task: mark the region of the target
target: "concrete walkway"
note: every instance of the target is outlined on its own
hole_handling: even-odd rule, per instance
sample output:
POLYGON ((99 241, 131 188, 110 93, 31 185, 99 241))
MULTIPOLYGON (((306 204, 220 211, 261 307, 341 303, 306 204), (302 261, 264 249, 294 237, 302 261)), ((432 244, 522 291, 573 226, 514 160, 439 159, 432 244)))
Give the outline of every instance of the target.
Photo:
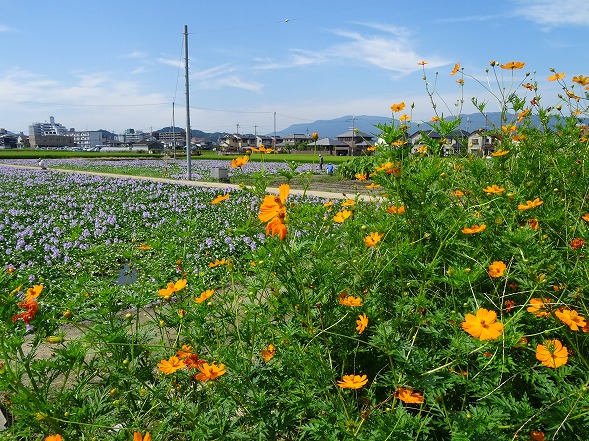
MULTIPOLYGON (((239 184, 235 184, 219 182, 199 181, 192 181, 143 176, 100 172, 87 171, 63 169, 50 167, 47 170, 66 173, 71 173, 82 174, 115 178, 142 180, 172 184, 178 184, 189 185, 198 187, 213 188, 236 190, 242 188, 239 184)), ((371 201, 379 200, 379 196, 374 196, 361 194, 353 195, 347 195, 340 193, 311 190, 291 189, 289 194, 311 196, 328 199, 351 199, 357 196, 358 200, 371 201)), ((30 166, 0 163, 0 166, 15 168, 40 170, 39 166, 30 166)), ((279 194, 278 188, 272 187, 267 187, 266 192, 272 194, 279 194)))

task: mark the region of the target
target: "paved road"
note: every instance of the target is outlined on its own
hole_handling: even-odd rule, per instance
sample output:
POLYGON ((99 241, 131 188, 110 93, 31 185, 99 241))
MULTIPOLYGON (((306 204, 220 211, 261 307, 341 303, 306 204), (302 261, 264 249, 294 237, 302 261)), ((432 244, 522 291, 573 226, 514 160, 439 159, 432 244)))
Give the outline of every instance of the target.
MULTIPOLYGON (((165 183, 190 185, 200 187, 228 189, 241 189, 240 185, 236 184, 217 182, 180 180, 164 178, 129 175, 88 171, 72 170, 49 167, 48 170, 66 173, 73 173, 107 177, 118 178, 123 178, 141 180, 145 180, 165 183)), ((357 195, 348 194, 311 190, 290 189, 290 194, 314 196, 321 198, 334 199, 344 199, 353 198, 357 195)), ((30 166, 0 163, 0 166, 25 169, 32 169, 39 170, 39 166, 30 166)), ((357 196, 359 200, 374 201, 379 197, 359 194, 357 196)), ((279 194, 278 188, 270 187, 265 190, 269 193, 274 194, 279 194)))

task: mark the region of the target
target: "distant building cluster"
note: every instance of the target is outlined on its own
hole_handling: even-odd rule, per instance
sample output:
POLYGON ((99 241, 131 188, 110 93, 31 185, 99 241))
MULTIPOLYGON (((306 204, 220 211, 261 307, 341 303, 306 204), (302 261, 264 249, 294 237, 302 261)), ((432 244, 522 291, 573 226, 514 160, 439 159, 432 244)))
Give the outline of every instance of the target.
MULTIPOLYGON (((54 117, 50 116, 48 121, 42 123, 38 122, 29 125, 29 135, 15 134, 0 128, 0 149, 21 148, 72 150, 83 151, 127 151, 151 153, 160 153, 185 149, 186 139, 185 130, 173 128, 164 129, 148 133, 132 129, 116 134, 104 130, 90 131, 77 131, 56 122, 54 117)), ((191 150, 217 150, 221 153, 243 153, 263 145, 278 152, 307 151, 311 150, 323 152, 332 155, 357 156, 369 153, 374 145, 379 145, 385 141, 355 129, 343 133, 333 138, 315 139, 308 134, 295 134, 283 136, 274 136, 236 133, 223 135, 215 143, 202 138, 191 137, 191 150)), ((457 130, 442 139, 440 134, 432 130, 413 132, 406 140, 414 153, 423 152, 425 138, 438 141, 439 151, 448 156, 462 153, 486 156, 493 152, 497 144, 497 137, 488 134, 486 130, 481 129, 471 132, 457 130)))

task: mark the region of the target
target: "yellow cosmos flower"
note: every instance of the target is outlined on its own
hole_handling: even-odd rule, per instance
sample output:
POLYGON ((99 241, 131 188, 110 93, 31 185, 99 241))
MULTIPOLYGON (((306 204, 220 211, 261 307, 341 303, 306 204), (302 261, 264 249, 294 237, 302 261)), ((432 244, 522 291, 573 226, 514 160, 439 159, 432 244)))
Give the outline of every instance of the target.
POLYGON ((262 353, 261 357, 267 362, 271 360, 275 354, 276 352, 276 350, 273 344, 269 344, 266 350, 262 350, 261 353, 262 353))
POLYGON ((222 265, 227 264, 228 264, 228 261, 224 258, 220 259, 222 260, 217 259, 213 262, 209 262, 208 265, 211 268, 222 265))
POLYGON ((207 381, 215 379, 225 374, 226 372, 224 364, 220 364, 218 367, 215 363, 209 364, 205 362, 198 365, 197 369, 201 372, 195 376, 195 379, 202 381, 207 381))
POLYGON ((249 160, 249 156, 245 155, 246 156, 236 158, 231 161, 231 166, 234 168, 239 168, 246 164, 249 160))
POLYGON ((527 311, 532 313, 539 317, 547 317, 551 314, 547 311, 548 305, 553 301, 548 298, 531 298, 530 301, 530 305, 527 309, 527 311))
POLYGON ((532 201, 528 200, 527 200, 525 204, 519 204, 518 206, 518 210, 523 211, 533 208, 537 207, 543 204, 543 200, 542 202, 539 198, 537 198, 532 201))
POLYGON ((138 246, 137 245, 136 249, 141 250, 148 250, 152 248, 152 247, 146 244, 142 244, 138 246))
POLYGON ((456 63, 451 73, 450 72, 450 76, 454 76, 459 70, 460 68, 460 64, 458 63, 456 63))
POLYGON ((439 121, 439 117, 438 116, 434 116, 429 120, 432 122, 437 122, 439 121))
POLYGON ((365 313, 364 313, 360 315, 359 315, 357 320, 356 321, 357 326, 356 329, 358 332, 358 334, 362 334, 367 327, 369 322, 367 317, 365 313))
POLYGON ((371 232, 370 235, 365 237, 364 240, 367 248, 368 247, 372 247, 376 245, 380 241, 384 234, 380 234, 377 232, 371 232))
POLYGON ((585 327, 587 323, 584 317, 578 314, 578 312, 574 310, 561 308, 555 311, 557 318, 567 325, 568 325, 571 330, 576 331, 585 327))
POLYGON ((378 148, 375 146, 370 146, 365 149, 370 152, 377 150, 376 149, 378 148))
POLYGON ((488 273, 492 278, 497 278, 502 277, 506 269, 506 266, 504 262, 500 261, 495 261, 489 266, 488 273))
POLYGON ((339 303, 342 305, 352 307, 358 307, 362 306, 362 299, 358 297, 350 296, 345 296, 345 292, 345 291, 341 294, 344 294, 343 297, 340 293, 339 299, 339 303))
POLYGON ((475 234, 484 231, 486 228, 486 224, 484 224, 478 225, 476 224, 471 227, 464 227, 461 231, 465 234, 475 234))
POLYGON ((589 76, 577 75, 579 76, 574 76, 572 79, 572 81, 582 86, 586 86, 589 85, 589 76))
POLYGON ((199 297, 195 298, 196 303, 199 304, 210 298, 214 293, 214 290, 212 289, 208 289, 210 290, 203 291, 200 295, 199 297))
POLYGON ((375 183, 371 183, 370 185, 364 186, 368 189, 374 189, 382 187, 380 185, 375 183))
POLYGON ((513 61, 506 64, 500 64, 500 68, 508 70, 521 69, 525 66, 525 62, 517 62, 513 61))
POLYGON ((44 287, 43 285, 35 285, 31 288, 27 289, 27 291, 25 295, 25 302, 26 302, 32 299, 37 299, 42 291, 43 291, 44 287))
POLYGON ((409 121, 411 118, 412 117, 406 114, 402 114, 404 115, 399 116, 399 120, 402 121, 409 121))
POLYGON ((341 205, 343 207, 351 206, 356 205, 356 203, 355 201, 350 199, 346 199, 341 205))
POLYGON ((565 73, 563 72, 561 73, 555 73, 555 74, 548 77, 547 80, 550 81, 556 81, 565 77, 565 73))
POLYGON ((418 65, 425 66, 427 63, 428 65, 428 62, 421 60, 423 61, 418 62, 418 65))
POLYGON ((171 374, 175 372, 180 369, 184 368, 186 366, 185 363, 176 356, 172 356, 167 360, 163 360, 157 365, 161 372, 167 375, 171 374))
POLYGON ((551 368, 557 368, 567 363, 568 359, 568 350, 559 340, 556 339, 552 340, 547 340, 537 346, 536 351, 536 358, 544 365, 551 368))
POLYGON ((464 85, 464 80, 461 78, 455 81, 461 85, 464 85))
POLYGON ((223 201, 228 199, 230 195, 231 194, 227 193, 224 195, 217 195, 210 203, 214 205, 217 204, 223 201))
POLYGON ((483 189, 484 192, 488 194, 499 194, 504 192, 505 190, 506 189, 495 184, 492 185, 487 187, 483 189))
POLYGON ((481 340, 481 341, 491 339, 497 339, 503 330, 504 326, 502 323, 496 321, 497 315, 495 311, 491 311, 484 308, 479 308, 475 315, 469 313, 465 316, 465 320, 461 325, 463 330, 464 330, 472 336, 481 340))
POLYGON ((352 212, 348 210, 342 210, 335 215, 333 219, 335 223, 343 223, 346 219, 352 215, 352 212))
POLYGON ((405 107, 405 103, 404 102, 400 102, 402 103, 394 104, 391 107, 392 112, 398 112, 402 111, 405 107))
POLYGON ((152 439, 151 434, 148 432, 146 432, 145 436, 142 436, 140 432, 134 432, 134 437, 133 441, 151 441, 152 439))
POLYGON ((491 153, 491 156, 496 157, 503 156, 509 153, 511 151, 509 150, 499 150, 491 153))
POLYGON ((163 299, 168 299, 172 294, 181 290, 186 287, 187 283, 187 279, 179 279, 179 280, 174 283, 175 282, 169 282, 167 287, 159 290, 158 293, 159 296, 165 298, 163 299))
POLYGON ((403 214, 405 211, 405 206, 398 206, 400 207, 395 206, 391 206, 386 209, 387 213, 394 214, 403 214))
POLYGON ((355 176, 356 180, 362 181, 366 181, 367 180, 367 176, 366 174, 356 173, 355 176))
POLYGON ((406 403, 411 404, 420 404, 424 402, 424 397, 420 393, 414 392, 412 388, 397 387, 395 395, 398 399, 406 403))
POLYGON ((364 373, 364 375, 344 375, 341 381, 337 381, 337 385, 342 388, 353 389, 358 389, 363 387, 367 382, 367 377, 364 373))

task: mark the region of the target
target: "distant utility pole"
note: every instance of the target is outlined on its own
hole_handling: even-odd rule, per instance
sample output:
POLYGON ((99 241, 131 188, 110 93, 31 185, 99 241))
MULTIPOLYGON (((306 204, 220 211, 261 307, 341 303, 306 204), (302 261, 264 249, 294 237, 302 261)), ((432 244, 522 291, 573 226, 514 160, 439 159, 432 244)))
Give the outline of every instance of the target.
POLYGON ((352 135, 351 148, 352 146, 351 156, 354 156, 355 142, 355 116, 352 116, 351 120, 347 120, 352 122, 352 128, 351 126, 352 135))
POLYGON ((192 176, 191 167, 191 135, 190 118, 189 95, 189 78, 188 55, 188 35, 187 24, 184 27, 184 35, 185 57, 185 83, 186 105, 186 144, 187 166, 187 179, 191 180, 192 176))

